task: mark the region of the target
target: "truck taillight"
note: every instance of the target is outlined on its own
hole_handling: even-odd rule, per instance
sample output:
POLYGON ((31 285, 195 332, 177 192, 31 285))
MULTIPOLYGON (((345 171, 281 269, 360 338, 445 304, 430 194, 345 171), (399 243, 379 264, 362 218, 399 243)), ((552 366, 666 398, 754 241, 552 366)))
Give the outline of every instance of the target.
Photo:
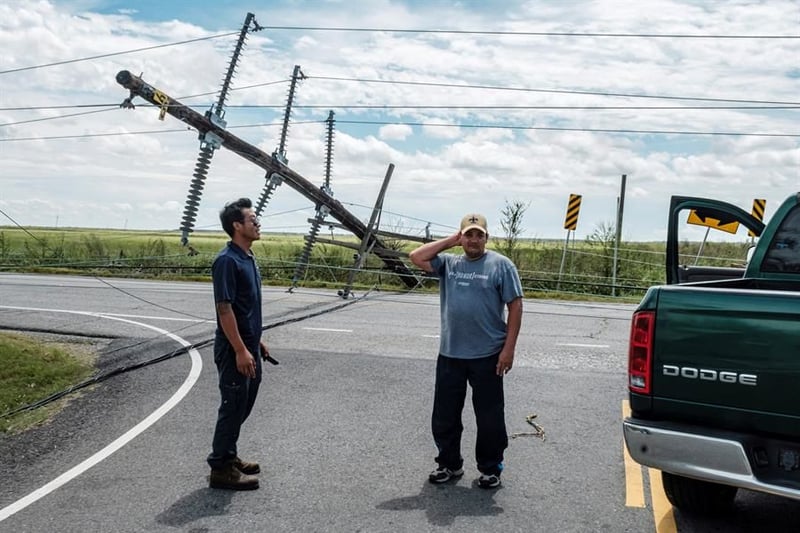
POLYGON ((629 350, 629 389, 633 392, 649 394, 651 387, 653 338, 655 315, 655 311, 640 311, 633 314, 629 350))

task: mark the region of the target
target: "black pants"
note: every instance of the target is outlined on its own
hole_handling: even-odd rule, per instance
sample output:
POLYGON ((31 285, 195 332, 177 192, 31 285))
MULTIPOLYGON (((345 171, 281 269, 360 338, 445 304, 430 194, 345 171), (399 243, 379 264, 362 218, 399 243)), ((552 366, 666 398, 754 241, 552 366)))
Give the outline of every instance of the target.
POLYGON ((242 425, 249 415, 255 402, 262 376, 262 366, 258 351, 252 353, 256 361, 256 377, 251 379, 239 373, 236 367, 235 354, 228 344, 217 341, 214 348, 214 357, 219 376, 219 386, 221 398, 212 444, 212 451, 206 460, 213 470, 223 467, 237 456, 237 443, 242 425))
POLYGON ((455 470, 461 468, 463 464, 460 447, 463 428, 462 421, 462 413, 466 395, 467 383, 472 389, 472 401, 476 419, 477 431, 475 454, 478 470, 486 474, 499 474, 503 467, 503 454, 508 445, 508 439, 504 417, 504 402, 503 377, 496 375, 496 366, 499 354, 477 359, 459 359, 444 356, 440 354, 437 361, 432 426, 433 437, 439 453, 435 460, 439 465, 455 470))

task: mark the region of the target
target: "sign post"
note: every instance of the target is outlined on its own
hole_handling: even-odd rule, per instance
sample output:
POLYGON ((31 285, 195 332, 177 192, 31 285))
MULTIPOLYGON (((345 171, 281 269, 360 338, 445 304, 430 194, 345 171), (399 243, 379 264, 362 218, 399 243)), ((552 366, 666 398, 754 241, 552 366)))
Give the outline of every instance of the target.
POLYGON ((612 273, 612 297, 616 296, 616 283, 618 259, 618 254, 622 233, 622 227, 624 208, 624 203, 626 184, 626 174, 623 174, 621 178, 621 186, 620 195, 617 201, 617 219, 615 227, 615 239, 613 260, 612 273))
POLYGON ((576 230, 578 221, 582 195, 570 194, 565 218, 564 227, 567 231, 562 256, 557 285, 557 290, 560 290, 560 285, 563 273, 565 262, 567 248, 569 243, 570 233, 576 230))

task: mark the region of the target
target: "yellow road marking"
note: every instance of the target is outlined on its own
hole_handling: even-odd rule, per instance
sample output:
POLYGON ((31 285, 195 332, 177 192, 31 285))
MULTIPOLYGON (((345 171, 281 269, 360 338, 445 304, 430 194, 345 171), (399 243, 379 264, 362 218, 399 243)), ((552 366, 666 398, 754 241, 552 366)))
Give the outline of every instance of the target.
MULTIPOLYGON (((677 527, 672 507, 663 489, 661 474, 659 470, 648 468, 652 506, 656 533, 677 533, 677 527)), ((623 440, 623 452, 625 467, 626 493, 626 507, 645 507, 643 475, 643 468, 632 459, 623 440)), ((623 419, 630 416, 630 406, 627 400, 622 401, 622 411, 623 419)))
MULTIPOLYGON (((625 471, 626 491, 626 501, 625 503, 627 507, 633 507, 644 508, 645 506, 642 467, 633 461, 623 440, 623 451, 625 471)), ((623 419, 631 414, 628 400, 623 400, 622 405, 622 409, 623 419)))
POLYGON ((666 496, 663 490, 661 472, 658 470, 650 468, 648 470, 650 482, 653 511, 656 529, 656 533, 677 533, 677 527, 674 516, 673 509, 666 496))

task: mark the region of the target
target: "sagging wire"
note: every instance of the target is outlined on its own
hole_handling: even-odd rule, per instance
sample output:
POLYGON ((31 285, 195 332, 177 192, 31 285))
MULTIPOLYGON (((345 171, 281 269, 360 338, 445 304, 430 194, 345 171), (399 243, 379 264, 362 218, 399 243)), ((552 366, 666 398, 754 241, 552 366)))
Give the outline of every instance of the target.
MULTIPOLYGON (((137 296, 108 282, 97 276, 91 276, 92 278, 109 287, 144 303, 178 314, 201 320, 208 320, 204 317, 200 317, 164 306, 137 296)), ((21 225, 9 215, 0 209, 0 213, 10 220, 14 224, 32 238, 39 243, 46 249, 50 249, 46 241, 43 240, 38 237, 21 225)))
MULTIPOLYGON (((214 342, 214 337, 187 346, 183 346, 177 349, 142 362, 122 366, 103 372, 42 399, 0 414, 0 419, 5 419, 20 413, 33 410, 46 405, 77 391, 106 380, 112 377, 168 360, 187 353, 191 350, 206 347, 214 342)), ((349 300, 332 307, 297 317, 288 318, 262 327, 262 332, 278 327, 305 320, 336 311, 365 299, 372 292, 369 291, 360 297, 349 300)))
POLYGON ((45 64, 35 65, 4 70, 0 71, 0 75, 31 70, 68 64, 128 54, 190 43, 225 37, 236 34, 236 32, 225 33, 170 43, 167 43, 134 49, 127 50, 68 60, 59 61, 45 64))

